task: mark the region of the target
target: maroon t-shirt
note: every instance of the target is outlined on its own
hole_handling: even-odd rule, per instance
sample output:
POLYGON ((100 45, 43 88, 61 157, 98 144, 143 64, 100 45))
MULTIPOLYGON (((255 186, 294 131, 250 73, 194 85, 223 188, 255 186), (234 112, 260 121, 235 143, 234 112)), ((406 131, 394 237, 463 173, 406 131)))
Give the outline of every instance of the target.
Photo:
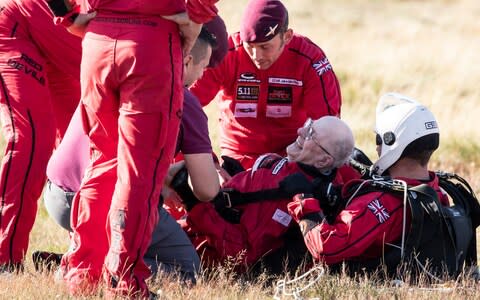
POLYGON ((208 123, 208 119, 195 95, 192 94, 186 87, 184 90, 184 105, 183 114, 177 141, 176 154, 181 151, 184 154, 213 153, 212 152, 211 142, 209 138, 208 123))

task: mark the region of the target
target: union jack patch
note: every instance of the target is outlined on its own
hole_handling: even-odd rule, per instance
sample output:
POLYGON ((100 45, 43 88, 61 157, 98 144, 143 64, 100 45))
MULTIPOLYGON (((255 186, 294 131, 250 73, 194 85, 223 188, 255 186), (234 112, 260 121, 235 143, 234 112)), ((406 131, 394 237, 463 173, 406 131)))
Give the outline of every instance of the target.
POLYGON ((378 199, 376 199, 372 201, 367 205, 368 208, 375 216, 378 219, 379 223, 383 223, 388 220, 390 216, 387 210, 378 199))

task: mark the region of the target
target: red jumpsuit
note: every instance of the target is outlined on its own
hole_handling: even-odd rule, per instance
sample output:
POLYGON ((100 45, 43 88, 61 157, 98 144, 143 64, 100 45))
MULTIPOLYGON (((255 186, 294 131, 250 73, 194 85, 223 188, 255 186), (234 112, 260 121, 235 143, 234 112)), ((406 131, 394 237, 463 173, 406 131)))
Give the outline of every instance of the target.
MULTIPOLYGON (((387 243, 393 243, 401 239, 403 215, 403 199, 388 193, 380 192, 371 192, 354 198, 348 206, 338 215, 333 224, 321 223, 306 233, 304 237, 306 245, 313 257, 328 264, 333 264, 348 260, 366 260, 380 257, 387 243)), ((438 186, 438 179, 432 171, 429 176, 433 179, 427 183, 436 191, 442 204, 448 206, 448 199, 438 186)), ((397 178, 407 182, 408 185, 413 186, 424 183, 416 180, 397 178)))
POLYGON ((41 194, 45 181, 46 166, 53 149, 57 133, 62 136, 80 98, 80 85, 79 81, 81 52, 81 39, 70 34, 63 28, 52 24, 52 16, 45 2, 38 0, 0 0, 0 118, 2 125, 2 131, 6 141, 6 146, 0 172, 0 265, 18 265, 23 261, 28 245, 29 234, 32 228, 37 210, 37 201, 41 194))
POLYGON ((227 155, 240 161, 245 168, 251 167, 256 158, 265 153, 277 153, 284 156, 286 147, 297 137, 297 129, 301 127, 308 117, 315 119, 325 115, 340 116, 341 97, 339 84, 331 65, 322 50, 307 38, 296 34, 274 64, 266 70, 258 70, 242 46, 239 33, 235 33, 229 39, 229 51, 223 61, 215 68, 206 70, 202 77, 189 89, 200 99, 201 105, 206 105, 221 91, 219 97, 221 140, 220 146, 223 155, 227 155))
MULTIPOLYGON (((83 124, 92 144, 91 164, 87 169, 80 190, 73 200, 72 207, 73 249, 63 257, 62 263, 65 279, 72 293, 84 293, 86 287, 93 287, 98 282, 105 262, 105 277, 112 292, 124 294, 137 293, 142 297, 149 296, 145 280, 151 273, 142 258, 150 242, 152 231, 158 219, 157 207, 163 180, 173 155, 182 109, 182 51, 178 25, 159 17, 185 11, 185 0, 162 1, 154 0, 133 1, 129 0, 90 0, 84 10, 97 10, 97 16, 88 24, 83 41, 83 51, 81 71, 83 124)), ((199 24, 216 15, 214 0, 189 0, 186 5, 190 17, 199 24)))
MULTIPOLYGON (((292 200, 288 198, 256 202, 234 207, 243 212, 239 224, 233 224, 227 221, 219 215, 212 203, 199 203, 188 214, 184 228, 191 237, 195 238, 193 242, 199 251, 206 249, 209 259, 213 259, 213 262, 223 262, 228 256, 236 257, 244 251, 241 258, 241 262, 250 265, 266 254, 283 246, 285 242, 281 237, 291 226, 297 226, 288 213, 287 204, 292 200)), ((265 158, 262 163, 248 171, 239 173, 226 183, 222 188, 231 188, 243 192, 253 192, 268 189, 277 188, 280 181, 289 175, 300 172, 311 178, 296 162, 288 162, 287 158, 277 159, 278 155, 270 155, 269 158, 265 158)), ((333 181, 336 185, 344 182, 338 171, 333 181)))

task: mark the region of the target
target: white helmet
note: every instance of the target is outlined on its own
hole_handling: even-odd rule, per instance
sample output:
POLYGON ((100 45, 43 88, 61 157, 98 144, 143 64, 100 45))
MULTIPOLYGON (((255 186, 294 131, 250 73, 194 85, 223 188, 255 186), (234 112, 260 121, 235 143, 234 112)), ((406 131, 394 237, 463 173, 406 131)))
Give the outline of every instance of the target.
POLYGON ((439 132, 436 120, 432 113, 424 106, 413 99, 397 93, 387 93, 381 97, 376 109, 376 123, 375 130, 381 139, 381 153, 379 159, 373 164, 372 169, 375 174, 381 175, 400 158, 405 148, 411 143, 421 137, 431 134, 439 132))

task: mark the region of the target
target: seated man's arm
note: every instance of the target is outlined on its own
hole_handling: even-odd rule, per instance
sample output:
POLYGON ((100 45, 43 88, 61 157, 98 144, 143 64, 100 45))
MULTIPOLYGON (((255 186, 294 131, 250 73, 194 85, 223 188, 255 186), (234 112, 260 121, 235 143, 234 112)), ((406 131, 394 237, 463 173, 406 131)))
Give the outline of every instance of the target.
POLYGON ((184 157, 185 164, 189 174, 192 187, 194 194, 199 200, 204 202, 212 200, 218 193, 220 188, 219 178, 214 163, 211 153, 199 153, 197 154, 185 154, 184 157))
POLYGON ((334 222, 330 224, 324 220, 315 226, 311 226, 311 222, 306 218, 300 217, 299 223, 304 235, 305 243, 310 252, 315 259, 323 261, 328 264, 335 264, 346 260, 359 259, 369 259, 379 257, 385 249, 384 244, 396 242, 401 237, 403 214, 403 204, 395 197, 392 202, 392 196, 383 194, 379 192, 375 192, 355 198, 337 217, 334 222))

